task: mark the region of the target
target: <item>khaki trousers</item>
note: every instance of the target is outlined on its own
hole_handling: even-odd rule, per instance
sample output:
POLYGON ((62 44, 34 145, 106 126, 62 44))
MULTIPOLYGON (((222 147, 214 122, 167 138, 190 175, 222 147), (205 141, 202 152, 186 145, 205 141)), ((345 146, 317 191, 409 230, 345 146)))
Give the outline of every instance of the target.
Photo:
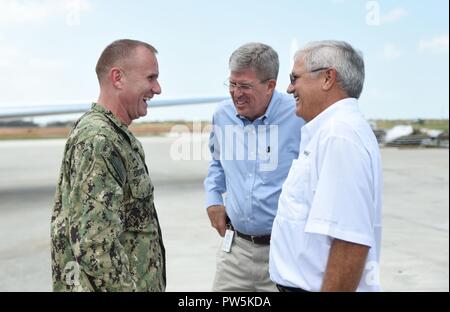
POLYGON ((220 247, 217 253, 217 262, 215 278, 213 286, 213 291, 220 292, 241 292, 245 291, 252 292, 279 292, 275 284, 270 280, 269 271, 269 245, 257 245, 238 236, 235 233, 230 253, 223 251, 220 247))

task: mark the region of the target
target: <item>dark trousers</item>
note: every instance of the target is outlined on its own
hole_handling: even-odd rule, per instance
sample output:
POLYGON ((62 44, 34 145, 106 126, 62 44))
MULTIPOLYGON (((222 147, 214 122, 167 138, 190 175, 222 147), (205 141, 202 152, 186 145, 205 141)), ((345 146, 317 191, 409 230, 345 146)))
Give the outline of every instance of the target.
POLYGON ((278 284, 276 285, 277 287, 280 292, 309 292, 301 288, 297 288, 284 286, 278 284))

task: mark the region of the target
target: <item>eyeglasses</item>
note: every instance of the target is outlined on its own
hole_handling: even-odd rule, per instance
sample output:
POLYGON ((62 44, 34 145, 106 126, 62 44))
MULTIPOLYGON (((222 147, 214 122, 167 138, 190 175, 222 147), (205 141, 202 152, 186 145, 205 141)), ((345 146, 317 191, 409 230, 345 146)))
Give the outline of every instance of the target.
MULTIPOLYGON (((233 92, 237 89, 244 93, 246 92, 250 92, 255 86, 249 83, 242 83, 242 84, 229 81, 225 81, 224 84, 227 88, 228 86, 229 91, 233 92)), ((269 81, 271 79, 267 79, 265 80, 259 82, 262 83, 269 81)))
POLYGON ((298 75, 291 73, 289 75, 291 85, 294 85, 296 80, 300 78, 301 76, 305 74, 317 72, 322 70, 326 70, 330 68, 331 67, 323 67, 319 68, 309 71, 303 73, 298 75))

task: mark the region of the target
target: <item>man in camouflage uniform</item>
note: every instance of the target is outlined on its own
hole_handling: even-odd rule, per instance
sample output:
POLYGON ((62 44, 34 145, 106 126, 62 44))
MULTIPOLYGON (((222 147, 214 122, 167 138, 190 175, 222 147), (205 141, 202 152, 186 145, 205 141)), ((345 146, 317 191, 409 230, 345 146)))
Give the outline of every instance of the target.
POLYGON ((133 40, 118 40, 109 45, 103 52, 97 64, 96 70, 100 85, 100 95, 96 104, 76 122, 69 136, 64 153, 51 223, 51 243, 53 287, 54 291, 164 291, 166 282, 165 269, 165 253, 157 215, 153 201, 153 186, 148 173, 141 144, 127 128, 131 121, 145 115, 147 111, 147 100, 160 93, 161 89, 157 79, 159 72, 155 48, 146 43, 133 40))

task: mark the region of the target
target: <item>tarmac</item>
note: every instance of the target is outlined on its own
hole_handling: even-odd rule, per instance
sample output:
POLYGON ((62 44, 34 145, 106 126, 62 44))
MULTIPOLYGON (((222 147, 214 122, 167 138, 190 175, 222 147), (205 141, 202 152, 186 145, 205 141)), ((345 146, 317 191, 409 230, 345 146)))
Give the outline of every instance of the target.
MULTIPOLYGON (((384 291, 449 291, 449 149, 411 149, 381 148, 384 178, 383 229, 381 256, 381 284, 384 291)), ((0 141, 0 291, 51 291, 50 220, 56 183, 59 171, 65 140, 52 140, 0 141)), ((155 203, 159 216, 167 254, 167 291, 210 291, 215 273, 215 256, 221 242, 217 233, 211 226, 204 207, 203 180, 207 172, 208 160, 178 160, 180 138, 160 136, 140 138, 145 150, 147 163, 155 189, 155 203)), ((190 152, 184 158, 197 158, 206 151, 207 136, 196 136, 192 139, 185 134, 184 149, 190 148, 190 152)))

